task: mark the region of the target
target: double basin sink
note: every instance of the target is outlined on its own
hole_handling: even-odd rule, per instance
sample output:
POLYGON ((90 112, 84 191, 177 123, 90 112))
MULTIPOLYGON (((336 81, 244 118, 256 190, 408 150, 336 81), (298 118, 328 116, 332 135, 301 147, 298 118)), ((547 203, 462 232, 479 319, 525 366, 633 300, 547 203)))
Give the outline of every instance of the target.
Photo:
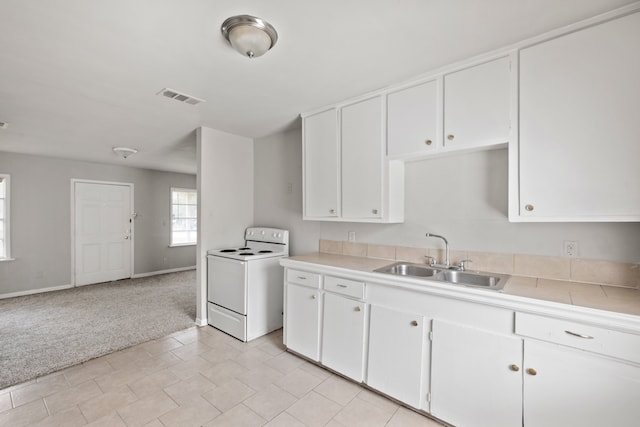
POLYGON ((510 276, 491 273, 487 273, 436 268, 427 265, 402 262, 399 262, 374 270, 376 272, 400 276, 427 279, 432 281, 476 287, 498 291, 503 289, 507 282, 510 276))

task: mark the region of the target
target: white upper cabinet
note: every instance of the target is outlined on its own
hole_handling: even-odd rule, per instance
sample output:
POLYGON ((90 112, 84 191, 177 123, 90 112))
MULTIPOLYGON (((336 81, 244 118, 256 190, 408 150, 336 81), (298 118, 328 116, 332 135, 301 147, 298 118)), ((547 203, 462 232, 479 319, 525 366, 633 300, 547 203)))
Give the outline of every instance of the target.
POLYGON ((444 149, 451 150, 479 147, 509 142, 510 130, 510 106, 511 98, 510 57, 503 57, 498 59, 458 71, 444 76, 444 149))
POLYGON ((519 221, 636 221, 640 220, 640 87, 640 13, 635 13, 571 33, 521 50, 519 61, 519 126, 520 136, 519 145, 510 148, 514 155, 509 164, 514 168, 510 185, 518 189, 511 192, 510 220, 519 221))
POLYGON ((383 125, 382 127, 383 113, 382 97, 375 97, 344 107, 341 112, 342 164, 342 217, 347 218, 380 218, 382 214, 382 181, 384 154, 383 125))
POLYGON ((303 169, 304 219, 311 220, 361 222, 404 222, 404 164, 400 161, 387 161, 385 149, 385 106, 382 95, 303 117, 303 169))
POLYGON ((434 80, 388 94, 387 99, 387 155, 392 156, 411 156, 427 154, 437 151, 440 144, 438 143, 441 133, 438 128, 438 81, 434 80))
POLYGON ((303 150, 304 172, 304 217, 338 217, 340 208, 339 203, 339 156, 338 113, 336 109, 331 109, 304 118, 303 123, 304 143, 303 150))

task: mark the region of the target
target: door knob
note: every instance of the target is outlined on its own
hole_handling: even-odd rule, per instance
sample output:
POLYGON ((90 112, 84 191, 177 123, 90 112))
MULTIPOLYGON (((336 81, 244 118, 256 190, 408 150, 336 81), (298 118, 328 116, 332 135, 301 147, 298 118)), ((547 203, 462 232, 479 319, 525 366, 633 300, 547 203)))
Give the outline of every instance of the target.
POLYGON ((518 365, 512 364, 511 366, 510 364, 510 369, 515 372, 518 372, 520 369, 518 365))
POLYGON ((418 326, 418 322, 415 320, 414 319, 411 323, 412 326, 418 326))
POLYGON ((536 370, 532 368, 528 368, 527 371, 527 373, 533 376, 537 375, 537 371, 536 370))

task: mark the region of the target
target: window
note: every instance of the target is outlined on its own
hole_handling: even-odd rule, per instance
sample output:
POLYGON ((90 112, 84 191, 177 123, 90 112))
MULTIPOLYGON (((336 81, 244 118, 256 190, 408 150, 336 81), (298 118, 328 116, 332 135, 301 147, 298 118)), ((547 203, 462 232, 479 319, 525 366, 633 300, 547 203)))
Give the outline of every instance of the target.
POLYGON ((171 239, 170 246, 192 245, 197 243, 197 194, 196 190, 191 189, 171 188, 171 239))
POLYGON ((0 174, 0 260, 6 259, 10 259, 9 248, 9 175, 0 174))

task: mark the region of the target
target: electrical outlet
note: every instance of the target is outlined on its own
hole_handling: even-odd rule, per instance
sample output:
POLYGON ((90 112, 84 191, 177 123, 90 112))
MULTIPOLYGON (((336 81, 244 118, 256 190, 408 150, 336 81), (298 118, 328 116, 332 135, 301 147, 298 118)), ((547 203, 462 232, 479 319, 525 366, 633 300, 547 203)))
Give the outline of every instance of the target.
POLYGON ((355 242, 356 238, 356 233, 353 231, 349 231, 348 234, 348 241, 353 242, 355 242))
POLYGON ((576 258, 578 255, 578 242, 574 241, 564 241, 564 255, 571 258, 576 258))

